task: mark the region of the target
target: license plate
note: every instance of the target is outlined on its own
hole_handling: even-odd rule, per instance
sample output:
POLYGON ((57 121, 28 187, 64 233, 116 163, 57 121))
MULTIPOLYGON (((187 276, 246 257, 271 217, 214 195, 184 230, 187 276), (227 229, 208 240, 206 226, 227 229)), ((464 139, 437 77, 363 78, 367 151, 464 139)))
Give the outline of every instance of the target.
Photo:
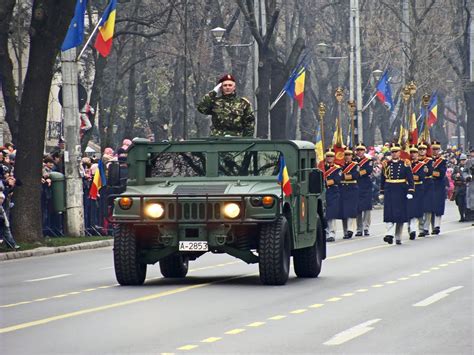
POLYGON ((208 251, 208 242, 206 241, 180 241, 179 244, 179 251, 208 251))

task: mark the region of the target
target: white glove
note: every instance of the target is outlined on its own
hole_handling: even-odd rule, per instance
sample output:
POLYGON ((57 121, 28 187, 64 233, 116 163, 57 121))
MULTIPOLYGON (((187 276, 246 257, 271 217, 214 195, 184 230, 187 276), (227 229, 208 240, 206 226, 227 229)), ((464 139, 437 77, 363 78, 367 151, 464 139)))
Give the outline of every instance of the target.
POLYGON ((407 199, 409 200, 413 199, 413 195, 410 193, 409 192, 406 196, 407 199))
POLYGON ((216 85, 212 91, 214 91, 218 96, 221 92, 222 83, 218 83, 220 84, 216 85))
POLYGON ((384 199, 384 195, 383 194, 379 194, 379 196, 378 196, 380 201, 383 201, 384 199))

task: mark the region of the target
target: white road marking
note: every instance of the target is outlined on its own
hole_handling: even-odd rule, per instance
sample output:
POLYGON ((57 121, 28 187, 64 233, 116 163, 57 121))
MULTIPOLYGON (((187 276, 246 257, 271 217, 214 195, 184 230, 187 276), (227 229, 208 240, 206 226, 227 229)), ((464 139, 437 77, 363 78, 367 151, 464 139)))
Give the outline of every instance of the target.
POLYGON ((457 287, 452 287, 448 289, 438 292, 427 298, 415 304, 412 305, 415 307, 423 307, 428 306, 448 296, 449 296, 450 293, 460 289, 464 287, 462 286, 455 286, 457 287))
POLYGON ((106 270, 113 269, 113 266, 109 267, 105 267, 98 269, 101 270, 106 270))
POLYGON ((323 344, 329 346, 339 345, 351 340, 364 334, 374 329, 374 328, 369 326, 380 321, 382 319, 373 319, 355 326, 342 332, 337 334, 323 344))
POLYGON ((58 274, 60 275, 56 275, 48 277, 41 278, 35 279, 26 280, 23 282, 34 282, 47 280, 59 278, 70 276, 73 274, 58 274))

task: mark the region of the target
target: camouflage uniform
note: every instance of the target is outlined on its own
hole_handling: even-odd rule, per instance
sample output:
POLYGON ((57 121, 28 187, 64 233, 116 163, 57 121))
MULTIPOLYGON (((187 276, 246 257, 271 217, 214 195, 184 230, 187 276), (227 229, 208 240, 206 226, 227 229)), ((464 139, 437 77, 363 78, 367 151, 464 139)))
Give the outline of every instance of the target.
POLYGON ((254 122, 255 120, 250 102, 245 98, 241 97, 237 97, 235 93, 228 95, 224 95, 217 97, 217 94, 213 90, 210 93, 206 94, 198 105, 197 108, 200 113, 212 116, 212 126, 211 135, 217 135, 221 136, 225 135, 238 136, 253 136, 254 130, 254 122))

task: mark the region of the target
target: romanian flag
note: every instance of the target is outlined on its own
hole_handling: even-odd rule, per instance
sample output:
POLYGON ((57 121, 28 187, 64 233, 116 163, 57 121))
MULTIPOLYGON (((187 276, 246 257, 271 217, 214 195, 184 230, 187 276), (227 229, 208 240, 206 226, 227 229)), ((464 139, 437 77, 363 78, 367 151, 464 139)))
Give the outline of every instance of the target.
POLYGON ((317 162, 324 160, 324 152, 321 135, 321 129, 319 128, 317 132, 316 138, 315 147, 316 158, 317 162))
POLYGON ((431 97, 431 99, 427 108, 428 112, 428 128, 432 127, 437 121, 437 116, 438 104, 437 93, 434 93, 431 97))
POLYGON ((90 188, 89 194, 89 198, 93 200, 97 200, 97 197, 102 186, 106 185, 106 177, 105 170, 101 159, 99 162, 96 171, 95 171, 92 184, 90 188))
POLYGON ((117 0, 110 0, 110 2, 105 10, 103 15, 99 23, 99 32, 97 36, 96 41, 94 46, 103 57, 108 56, 111 50, 115 24, 117 0))
POLYGON ((409 141, 410 145, 419 143, 418 142, 418 131, 417 126, 416 117, 415 113, 412 113, 409 123, 409 141))
POLYGON ((393 111, 394 107, 392 96, 392 91, 389 82, 388 71, 386 70, 383 74, 378 84, 377 85, 377 90, 376 95, 380 102, 384 104, 390 111, 393 111))
POLYGON ((305 73, 306 69, 304 65, 300 65, 291 75, 289 79, 285 85, 283 90, 292 98, 296 100, 300 109, 303 107, 304 92, 305 80, 305 73))
POLYGON ((333 148, 335 152, 335 160, 334 162, 339 165, 343 165, 344 163, 344 150, 343 137, 342 130, 340 120, 338 117, 336 120, 336 129, 334 133, 333 140, 333 148))
POLYGON ((279 167, 278 182, 282 187, 283 192, 285 196, 290 196, 292 193, 292 189, 286 164, 283 155, 281 155, 280 160, 279 167))

